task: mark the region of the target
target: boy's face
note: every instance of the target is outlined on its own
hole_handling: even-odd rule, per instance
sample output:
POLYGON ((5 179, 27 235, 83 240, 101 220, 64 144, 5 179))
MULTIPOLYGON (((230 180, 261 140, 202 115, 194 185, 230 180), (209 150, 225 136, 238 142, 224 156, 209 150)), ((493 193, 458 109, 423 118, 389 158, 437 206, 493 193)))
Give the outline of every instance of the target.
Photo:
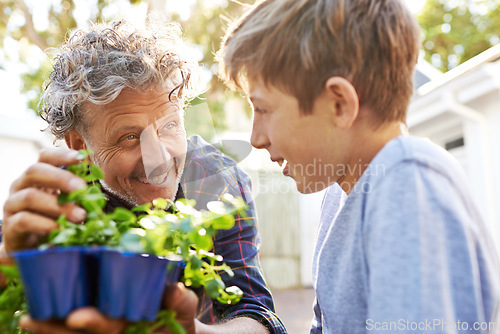
POLYGON ((249 98, 254 110, 254 116, 251 142, 254 147, 268 150, 272 161, 279 163, 286 163, 283 170, 283 174, 291 177, 295 180, 298 190, 302 193, 310 193, 320 191, 338 180, 336 164, 340 166, 340 162, 335 155, 338 139, 331 121, 326 102, 320 96, 315 102, 312 114, 301 116, 297 99, 269 85, 265 85, 261 80, 251 80, 249 98))

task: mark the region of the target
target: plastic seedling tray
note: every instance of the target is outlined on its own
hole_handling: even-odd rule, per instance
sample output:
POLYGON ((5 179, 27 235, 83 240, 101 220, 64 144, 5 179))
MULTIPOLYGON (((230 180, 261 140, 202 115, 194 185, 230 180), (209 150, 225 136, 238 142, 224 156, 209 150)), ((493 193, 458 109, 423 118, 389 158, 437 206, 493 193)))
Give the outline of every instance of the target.
POLYGON ((165 287, 178 281, 182 267, 182 262, 146 254, 138 254, 130 252, 122 252, 107 249, 101 252, 99 275, 99 296, 98 307, 102 313, 114 318, 125 318, 133 322, 142 320, 153 321, 160 307, 162 295, 165 287))
POLYGON ((52 318, 64 318, 73 310, 80 307, 89 305, 88 280, 82 279, 86 274, 86 269, 83 248, 79 247, 67 247, 63 248, 55 248, 44 250, 32 250, 20 251, 13 254, 15 258, 20 272, 24 287, 29 310, 32 317, 36 319, 45 320, 52 318))
POLYGON ((153 321, 161 305, 161 298, 165 287, 178 281, 183 265, 182 261, 168 259, 152 255, 126 252, 100 247, 57 247, 44 250, 34 250, 20 251, 13 254, 19 268, 25 291, 29 312, 34 319, 45 320, 53 318, 65 318, 71 311, 84 306, 96 306, 105 315, 115 318, 124 318, 132 322, 143 320, 153 321))

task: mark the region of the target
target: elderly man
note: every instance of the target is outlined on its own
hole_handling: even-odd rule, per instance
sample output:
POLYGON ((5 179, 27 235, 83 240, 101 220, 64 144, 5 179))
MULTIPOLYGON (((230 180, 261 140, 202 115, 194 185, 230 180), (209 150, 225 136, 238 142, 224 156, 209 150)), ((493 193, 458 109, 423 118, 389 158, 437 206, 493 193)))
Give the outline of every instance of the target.
MULTIPOLYGON (((263 277, 258 257, 259 239, 256 229, 249 177, 230 159, 197 136, 186 138, 183 120, 184 103, 198 94, 194 79, 198 66, 185 57, 176 24, 167 24, 162 29, 139 31, 124 22, 115 22, 108 25, 95 25, 87 31, 79 31, 72 36, 56 58, 43 99, 44 105, 41 115, 48 123, 50 129, 57 138, 64 139, 71 150, 55 149, 42 152, 38 162, 32 166, 14 182, 4 208, 2 253, 36 246, 42 237, 58 227, 54 219, 63 213, 76 224, 85 220, 85 210, 72 204, 58 205, 57 193, 73 191, 84 185, 84 181, 60 167, 76 162, 77 149, 90 149, 94 152, 91 158, 106 173, 102 185, 109 198, 108 207, 128 207, 149 202, 159 197, 171 199, 190 198, 197 200, 197 209, 204 208, 208 201, 219 199, 225 193, 243 197, 249 205, 248 218, 238 217, 235 226, 230 230, 217 234, 214 241, 214 252, 221 255, 235 273, 234 278, 224 277, 228 285, 238 285, 244 292, 242 301, 236 305, 226 306, 209 300, 201 293, 197 293, 200 301, 196 312, 196 298, 181 285, 172 288, 164 304, 177 311, 178 320, 192 333, 285 333, 285 329, 274 313, 272 297, 263 277)), ((35 332, 45 333, 66 333, 82 329, 98 333, 120 332, 125 325, 121 322, 105 318, 94 309, 80 309, 69 315, 65 325, 41 322, 25 319, 20 322, 22 326, 35 332)))

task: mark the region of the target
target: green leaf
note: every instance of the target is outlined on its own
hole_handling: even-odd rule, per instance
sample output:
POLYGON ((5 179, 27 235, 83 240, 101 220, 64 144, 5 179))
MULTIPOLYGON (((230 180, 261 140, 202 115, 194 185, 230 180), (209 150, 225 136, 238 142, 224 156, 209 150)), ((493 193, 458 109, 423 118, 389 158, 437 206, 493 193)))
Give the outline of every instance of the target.
POLYGON ((90 167, 90 175, 92 175, 94 179, 95 180, 99 180, 104 179, 104 174, 101 168, 94 164, 91 164, 90 167))
POLYGON ((187 233, 191 231, 193 228, 191 224, 191 220, 189 219, 184 219, 179 223, 177 224, 178 228, 179 231, 183 233, 187 233))
POLYGON ((212 201, 207 203, 207 207, 210 211, 220 215, 223 215, 227 213, 226 205, 221 201, 212 201))
POLYGON ((1 265, 0 267, 0 271, 4 273, 8 278, 20 278, 20 274, 18 269, 17 266, 13 265, 1 265))
POLYGON ((73 202, 77 201, 78 199, 88 193, 88 189, 89 188, 85 187, 74 191, 67 195, 66 199, 66 203, 73 202))
POLYGON ((190 236, 192 243, 197 246, 195 247, 198 249, 209 250, 213 248, 213 240, 211 236, 206 234, 206 231, 207 230, 203 229, 198 231, 193 231, 191 236, 190 234, 190 236), (205 234, 200 232, 205 231, 205 234))
POLYGON ((76 233, 75 229, 68 228, 68 229, 61 230, 51 241, 52 245, 71 245, 72 241, 73 240, 76 233))
POLYGON ((234 225, 234 217, 231 215, 223 215, 213 219, 212 223, 212 227, 216 229, 226 230, 232 228, 234 225))
POLYGON ((192 199, 183 198, 176 200, 175 204, 177 207, 178 203, 181 203, 186 206, 193 207, 193 209, 196 205, 196 200, 192 199))
POLYGON ((93 152, 92 150, 88 150, 80 149, 82 150, 78 150, 78 154, 77 158, 78 160, 82 160, 87 159, 88 156, 94 153, 93 152))
POLYGON ((200 270, 202 267, 202 260, 198 257, 194 256, 192 256, 189 262, 192 270, 200 270))
POLYGON ((221 294, 221 290, 225 289, 225 285, 223 281, 219 278, 209 278, 205 283, 204 288, 206 293, 208 297, 212 299, 217 299, 221 294))
POLYGON ((118 207, 119 208, 115 208, 113 212, 107 216, 114 221, 118 221, 122 222, 126 221, 135 222, 137 221, 137 218, 133 212, 124 208, 118 207))
POLYGON ((226 288, 217 299, 220 303, 227 304, 234 304, 238 303, 241 299, 243 295, 243 293, 239 287, 235 286, 231 286, 231 287, 226 288))
POLYGON ((145 203, 145 204, 137 206, 131 209, 132 212, 146 212, 150 210, 152 206, 152 203, 145 203))
POLYGON ((164 210, 168 208, 172 203, 173 202, 164 198, 158 198, 154 200, 153 199, 152 205, 157 209, 164 210))
POLYGON ((60 193, 58 197, 58 204, 63 205, 61 204, 66 204, 71 202, 73 201, 69 199, 69 194, 65 193, 60 193))
POLYGON ((185 204, 185 201, 180 201, 180 200, 176 202, 175 205, 178 211, 185 215, 192 216, 196 216, 200 214, 199 211, 198 211, 191 206, 187 204, 185 204))
POLYGON ((141 241, 142 240, 141 236, 137 233, 129 232, 127 232, 121 236, 120 247, 124 249, 125 250, 137 253, 146 253, 146 251, 141 241))

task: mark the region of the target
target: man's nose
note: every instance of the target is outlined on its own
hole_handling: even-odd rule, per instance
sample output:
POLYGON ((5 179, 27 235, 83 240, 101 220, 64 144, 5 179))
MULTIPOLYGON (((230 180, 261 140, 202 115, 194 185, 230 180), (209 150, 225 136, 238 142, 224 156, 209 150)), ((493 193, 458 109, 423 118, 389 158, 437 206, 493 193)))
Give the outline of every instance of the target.
POLYGON ((251 142, 252 146, 258 149, 264 149, 268 147, 269 145, 269 140, 266 133, 265 129, 261 122, 259 122, 254 119, 253 124, 251 138, 251 142))
POLYGON ((154 124, 150 124, 141 134, 140 139, 142 159, 146 175, 147 178, 156 176, 166 170, 171 157, 164 145, 162 144, 155 128, 154 124))

